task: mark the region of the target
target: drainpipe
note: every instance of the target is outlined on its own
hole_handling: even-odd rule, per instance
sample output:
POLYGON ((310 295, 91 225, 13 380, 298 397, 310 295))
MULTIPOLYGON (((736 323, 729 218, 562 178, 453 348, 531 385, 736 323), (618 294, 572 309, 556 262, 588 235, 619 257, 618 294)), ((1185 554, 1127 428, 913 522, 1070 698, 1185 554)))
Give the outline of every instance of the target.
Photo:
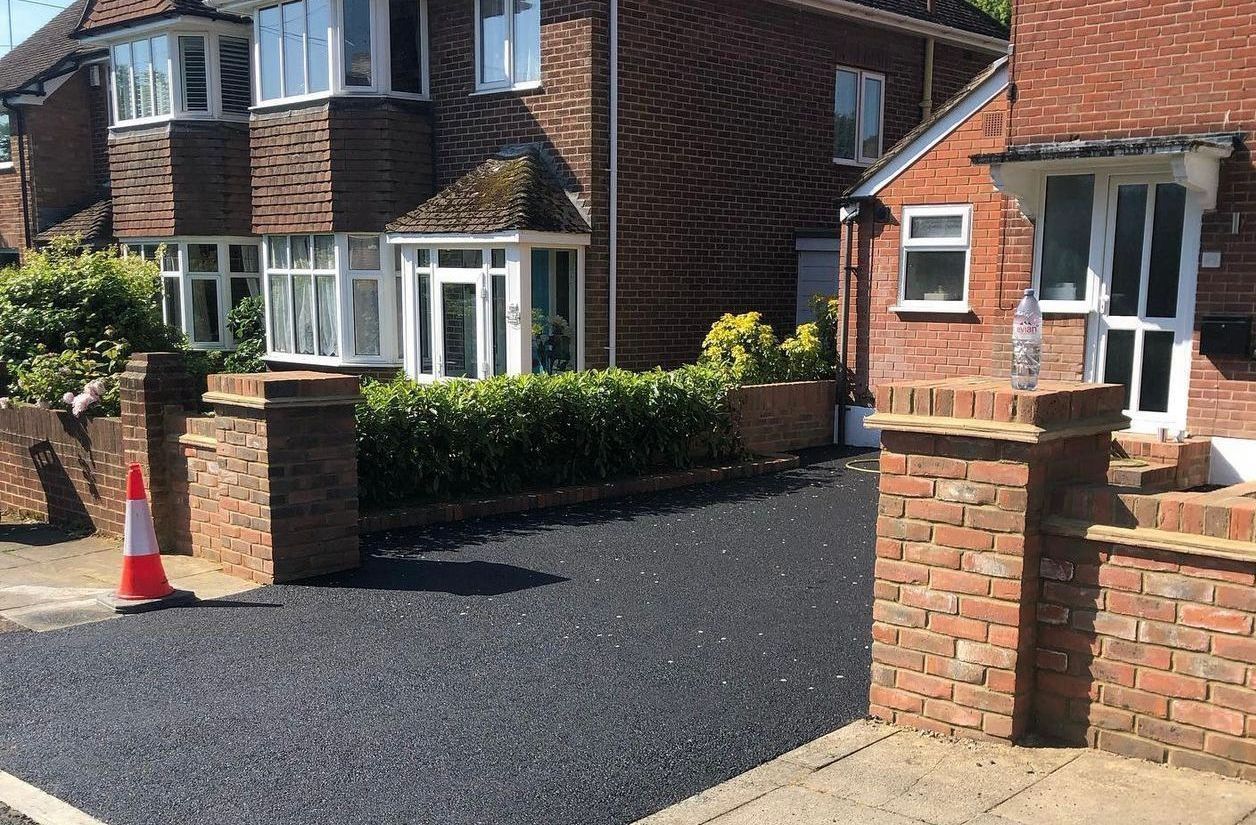
POLYGON ((610 43, 609 68, 609 124, 610 136, 609 205, 609 262, 608 305, 608 366, 614 368, 617 363, 617 310, 618 210, 619 92, 619 0, 610 0, 609 39, 610 43))
POLYGON ((9 111, 16 116, 17 124, 18 172, 22 207, 24 247, 29 250, 33 247, 33 241, 31 229, 30 198, 27 164, 27 149, 29 142, 29 137, 26 131, 24 111, 14 107, 9 111))
POLYGON ((924 63, 923 97, 920 105, 922 120, 929 118, 933 110, 933 102, 932 97, 933 85, 935 41, 933 37, 925 38, 924 63))

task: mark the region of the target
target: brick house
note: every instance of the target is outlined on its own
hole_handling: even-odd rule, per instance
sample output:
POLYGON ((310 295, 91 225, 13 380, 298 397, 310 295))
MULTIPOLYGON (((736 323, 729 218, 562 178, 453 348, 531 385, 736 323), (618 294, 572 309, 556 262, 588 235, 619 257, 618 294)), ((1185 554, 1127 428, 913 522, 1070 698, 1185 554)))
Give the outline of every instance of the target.
POLYGON ((110 240, 109 204, 106 196, 109 174, 105 138, 108 121, 106 52, 81 45, 71 37, 87 0, 79 0, 62 11, 40 30, 0 58, 0 266, 17 261, 23 251, 59 234, 78 234, 92 245, 103 245, 110 240))
POLYGON ((1005 374, 1010 367, 1010 317, 1025 288, 1036 288, 1046 316, 1043 376, 1122 383, 1134 432, 1211 436, 1214 481, 1256 477, 1256 357, 1250 331, 1256 307, 1256 176, 1249 148, 1256 125, 1256 39, 1256 3, 1147 5, 1126 0, 1019 0, 1015 7, 1012 58, 999 61, 886 155, 849 189, 847 215, 859 266, 851 296, 857 313, 847 341, 855 407, 847 422, 854 438, 871 392, 893 379, 1005 374))
POLYGON ((265 295, 270 364, 372 373, 404 371, 421 380, 603 366, 646 368, 692 360, 708 327, 722 312, 758 309, 783 330, 805 317, 805 296, 834 290, 837 268, 836 193, 1006 48, 1006 29, 962 0, 662 0, 297 0, 88 0, 73 35, 81 47, 108 54, 108 164, 112 231, 130 253, 162 257, 165 315, 203 349, 231 347, 225 315, 245 295, 265 295))

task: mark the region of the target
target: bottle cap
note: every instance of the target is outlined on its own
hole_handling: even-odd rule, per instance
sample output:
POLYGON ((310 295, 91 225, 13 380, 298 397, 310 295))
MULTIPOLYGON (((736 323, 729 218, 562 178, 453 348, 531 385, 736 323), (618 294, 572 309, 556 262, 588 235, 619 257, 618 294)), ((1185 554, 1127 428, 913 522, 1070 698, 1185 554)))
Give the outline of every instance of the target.
POLYGON ((1024 289, 1024 297, 1035 297, 1035 289, 1031 288, 1024 289))

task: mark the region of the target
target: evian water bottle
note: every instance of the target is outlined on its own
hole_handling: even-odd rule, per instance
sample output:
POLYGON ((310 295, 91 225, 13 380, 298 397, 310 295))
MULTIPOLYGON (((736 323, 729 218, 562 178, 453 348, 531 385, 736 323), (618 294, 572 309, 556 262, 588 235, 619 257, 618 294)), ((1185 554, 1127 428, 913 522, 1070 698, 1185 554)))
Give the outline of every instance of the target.
POLYGON ((1013 346, 1012 387, 1018 390, 1033 390, 1037 388, 1041 364, 1042 340, 1042 314, 1033 289, 1026 289, 1022 299, 1016 308, 1013 321, 1012 342, 1013 346))

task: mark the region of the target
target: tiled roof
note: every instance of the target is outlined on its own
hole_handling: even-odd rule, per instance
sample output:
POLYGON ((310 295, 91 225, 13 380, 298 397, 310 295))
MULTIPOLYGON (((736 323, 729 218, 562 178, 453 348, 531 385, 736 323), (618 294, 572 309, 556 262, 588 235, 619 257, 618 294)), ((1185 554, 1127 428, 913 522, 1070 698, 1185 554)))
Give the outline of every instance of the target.
POLYGON ((425 202, 421 206, 387 225, 388 232, 428 234, 463 234, 514 231, 534 231, 585 234, 591 231, 589 225, 547 164, 538 145, 528 145, 504 150, 425 202))
POLYGON ((214 10, 199 0, 90 0, 90 4, 78 27, 79 34, 90 34, 155 18, 187 16, 223 19, 238 22, 247 22, 242 18, 214 10))
POLYGON ((899 0, 854 0, 860 5, 879 10, 972 33, 1006 40, 1009 36, 1009 28, 966 0, 899 0))
POLYGON ((983 165, 1006 163, 1093 158, 1104 158, 1183 153, 1198 149, 1215 149, 1227 153, 1239 147, 1244 137, 1242 132, 1226 132, 1109 139, 1076 140, 1015 146, 1004 152, 972 155, 972 163, 983 165))
POLYGON ((77 61, 94 50, 84 50, 81 45, 71 37, 83 13, 87 0, 76 0, 37 31, 0 58, 0 94, 16 92, 77 65, 77 61))
POLYGON ((108 242, 112 239, 112 205, 110 199, 106 198, 94 202, 77 211, 39 234, 36 239, 41 242, 49 242, 58 236, 79 235, 85 245, 98 246, 108 242))

